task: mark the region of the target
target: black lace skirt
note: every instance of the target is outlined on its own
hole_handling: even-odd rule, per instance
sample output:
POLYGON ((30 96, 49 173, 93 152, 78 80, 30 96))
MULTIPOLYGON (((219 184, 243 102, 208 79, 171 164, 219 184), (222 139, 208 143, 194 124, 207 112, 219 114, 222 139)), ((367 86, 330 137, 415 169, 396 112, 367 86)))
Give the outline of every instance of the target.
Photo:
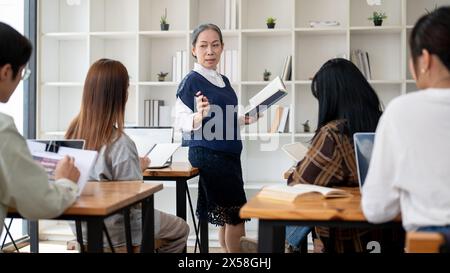
POLYGON ((239 154, 220 152, 202 147, 191 147, 189 150, 189 159, 193 167, 199 168, 200 174, 198 193, 197 209, 196 213, 199 218, 217 226, 224 226, 225 224, 236 225, 247 220, 239 218, 239 212, 242 206, 247 202, 243 184, 241 162, 239 154))

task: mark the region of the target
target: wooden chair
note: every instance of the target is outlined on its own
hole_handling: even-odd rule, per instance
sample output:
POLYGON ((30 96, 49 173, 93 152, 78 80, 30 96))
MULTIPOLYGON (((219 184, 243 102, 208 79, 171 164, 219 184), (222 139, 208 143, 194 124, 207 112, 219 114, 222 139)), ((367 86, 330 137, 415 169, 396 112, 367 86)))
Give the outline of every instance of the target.
POLYGON ((443 235, 439 233, 429 232, 408 232, 406 239, 406 253, 439 253, 441 247, 445 241, 443 235))

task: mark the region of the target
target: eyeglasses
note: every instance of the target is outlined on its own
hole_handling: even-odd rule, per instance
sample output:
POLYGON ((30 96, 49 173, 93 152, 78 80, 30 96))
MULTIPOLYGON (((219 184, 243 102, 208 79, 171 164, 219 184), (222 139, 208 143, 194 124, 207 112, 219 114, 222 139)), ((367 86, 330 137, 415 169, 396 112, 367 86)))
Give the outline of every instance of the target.
POLYGON ((22 70, 21 79, 21 80, 25 81, 26 80, 30 77, 31 73, 31 70, 28 68, 26 68, 22 70))

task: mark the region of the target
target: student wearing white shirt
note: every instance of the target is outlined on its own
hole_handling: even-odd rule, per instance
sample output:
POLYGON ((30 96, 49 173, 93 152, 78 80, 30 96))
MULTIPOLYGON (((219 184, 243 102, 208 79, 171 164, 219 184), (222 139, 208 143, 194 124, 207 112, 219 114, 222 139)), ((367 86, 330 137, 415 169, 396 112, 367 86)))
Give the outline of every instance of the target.
POLYGON ((390 103, 381 119, 377 130, 371 162, 362 193, 362 209, 369 222, 380 223, 392 220, 401 213, 403 225, 406 231, 435 231, 450 230, 450 6, 438 9, 420 18, 412 31, 410 41, 411 55, 410 68, 418 88, 422 91, 397 98, 390 103))
POLYGON ((193 33, 192 53, 197 61, 194 69, 183 80, 178 89, 176 107, 176 127, 183 132, 183 146, 189 146, 189 159, 192 165, 200 170, 199 192, 197 207, 197 215, 200 219, 220 227, 219 240, 224 252, 240 252, 240 238, 245 235, 245 220, 239 217, 239 210, 246 202, 242 176, 241 158, 242 145, 240 137, 240 125, 253 123, 256 118, 239 118, 237 111, 233 111, 238 105, 238 99, 228 79, 216 71, 224 46, 221 30, 214 24, 205 24, 199 26, 193 33))
MULTIPOLYGON (((2 232, 4 219, 9 207, 14 208, 24 217, 29 219, 52 218, 57 217, 75 202, 78 189, 76 182, 80 175, 78 170, 75 166, 72 158, 66 157, 58 163, 55 172, 55 181, 49 182, 47 174, 43 168, 34 162, 24 139, 17 130, 12 118, 0 112, 0 235, 2 232)), ((32 53, 32 45, 28 40, 10 26, 0 22, 0 103, 7 103, 21 80, 28 78, 31 72, 25 67, 32 53)))

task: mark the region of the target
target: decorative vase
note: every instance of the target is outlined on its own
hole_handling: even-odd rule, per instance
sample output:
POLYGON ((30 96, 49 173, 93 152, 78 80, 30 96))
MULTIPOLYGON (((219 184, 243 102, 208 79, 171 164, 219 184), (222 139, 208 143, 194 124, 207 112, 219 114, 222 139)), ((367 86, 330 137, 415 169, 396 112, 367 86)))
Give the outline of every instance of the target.
POLYGON ((270 29, 274 29, 275 25, 275 23, 267 23, 267 27, 270 29))

